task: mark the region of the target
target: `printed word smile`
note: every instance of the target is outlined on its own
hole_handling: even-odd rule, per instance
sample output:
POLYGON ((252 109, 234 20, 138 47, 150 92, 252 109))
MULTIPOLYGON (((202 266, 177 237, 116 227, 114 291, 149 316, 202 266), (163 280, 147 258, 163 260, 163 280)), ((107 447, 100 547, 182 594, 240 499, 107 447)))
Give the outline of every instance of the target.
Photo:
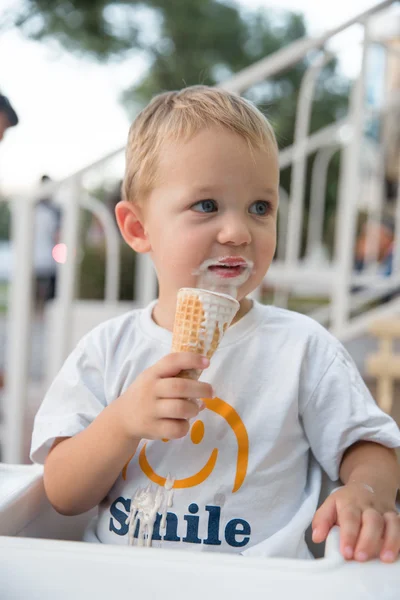
MULTIPOLYGON (((165 534, 160 534, 161 515, 158 513, 154 526, 152 540, 157 541, 180 542, 218 546, 222 544, 221 537, 221 507, 209 505, 204 507, 208 515, 196 516, 200 509, 197 504, 193 503, 188 506, 188 514, 182 516, 187 525, 179 523, 178 515, 172 512, 167 513, 165 534), (207 537, 203 539, 198 538, 200 518, 208 518, 207 529, 207 537), (180 535, 182 527, 186 529, 184 536, 180 535)), ((111 517, 108 529, 118 535, 123 536, 128 534, 128 517, 131 505, 131 499, 120 497, 113 502, 110 508, 111 517)), ((223 534, 226 543, 233 547, 244 547, 249 543, 251 532, 250 524, 243 519, 238 518, 230 520, 226 525, 223 534)), ((139 522, 134 535, 137 539, 139 528, 139 522)))

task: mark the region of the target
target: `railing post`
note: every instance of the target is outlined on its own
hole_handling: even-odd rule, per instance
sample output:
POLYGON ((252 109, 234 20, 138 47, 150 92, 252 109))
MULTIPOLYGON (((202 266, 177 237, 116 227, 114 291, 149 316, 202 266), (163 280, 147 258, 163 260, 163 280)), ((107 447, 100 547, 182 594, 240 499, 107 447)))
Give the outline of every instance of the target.
POLYGON ((326 53, 319 56, 313 65, 309 67, 304 76, 301 85, 298 100, 294 140, 294 156, 292 170, 290 189, 290 198, 285 263, 291 266, 295 265, 300 255, 303 219, 307 161, 308 153, 307 155, 306 141, 308 137, 311 114, 312 103, 313 101, 317 77, 327 61, 331 59, 331 54, 326 53))
POLYGON ((102 225, 105 239, 105 276, 104 299, 107 302, 118 302, 119 298, 120 274, 120 234, 113 215, 101 201, 94 197, 85 194, 81 199, 80 206, 93 213, 102 225))
POLYGON ((137 254, 136 257, 135 284, 135 300, 137 301, 138 305, 142 307, 146 305, 157 297, 157 279, 154 267, 150 257, 148 254, 137 254))
POLYGON ((335 237, 335 254, 336 282, 332 296, 332 331, 338 338, 345 327, 350 315, 351 278, 353 270, 355 238, 356 234, 358 202, 360 187, 361 149, 365 110, 365 73, 368 39, 366 25, 364 25, 364 36, 360 75, 353 88, 350 100, 349 115, 349 123, 351 128, 351 139, 344 147, 341 160, 341 168, 339 190, 339 198, 335 237))
POLYGON ((326 204, 326 189, 328 170, 329 165, 332 158, 339 148, 337 144, 333 143, 332 145, 323 147, 317 154, 313 163, 311 179, 310 202, 309 214, 307 232, 306 255, 310 256, 314 248, 323 243, 324 224, 324 220, 326 204))
POLYGON ((6 367, 6 384, 4 400, 4 441, 1 460, 7 463, 21 463, 23 459, 23 439, 29 372, 31 330, 33 275, 34 203, 32 199, 15 198, 11 204, 12 222, 12 274, 9 292, 8 313, 8 325, 6 367))
POLYGON ((53 338, 59 341, 51 350, 54 364, 56 369, 60 369, 70 350, 72 325, 76 283, 78 238, 79 234, 79 207, 80 181, 77 177, 60 188, 60 199, 63 211, 60 241, 66 245, 67 250, 65 263, 58 266, 58 281, 56 295, 58 304, 57 311, 56 332, 53 338))

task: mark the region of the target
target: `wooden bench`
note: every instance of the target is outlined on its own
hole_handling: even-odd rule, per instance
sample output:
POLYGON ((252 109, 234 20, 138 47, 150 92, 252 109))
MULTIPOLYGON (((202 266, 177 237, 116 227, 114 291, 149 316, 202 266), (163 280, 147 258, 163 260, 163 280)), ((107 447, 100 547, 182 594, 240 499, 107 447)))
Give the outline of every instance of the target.
POLYGON ((400 353, 396 353, 393 347, 393 343, 396 338, 400 338, 400 317, 376 321, 369 328, 369 332, 378 338, 379 343, 378 348, 378 352, 367 357, 366 361, 365 370, 366 375, 377 378, 377 387, 376 400, 381 409, 390 414, 393 406, 394 392, 394 385, 396 380, 400 380, 400 353))

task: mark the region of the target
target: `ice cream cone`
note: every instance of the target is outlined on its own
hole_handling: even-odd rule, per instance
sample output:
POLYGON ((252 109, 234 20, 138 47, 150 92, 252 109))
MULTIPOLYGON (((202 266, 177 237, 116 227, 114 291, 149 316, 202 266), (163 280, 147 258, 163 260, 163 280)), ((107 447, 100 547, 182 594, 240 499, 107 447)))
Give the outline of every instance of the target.
MULTIPOLYGON (((211 359, 217 348, 225 332, 231 323, 239 308, 239 302, 231 296, 206 290, 193 288, 181 288, 178 293, 171 352, 193 352, 211 359)), ((181 372, 178 376, 194 379, 198 379, 202 370, 189 370, 181 372)))

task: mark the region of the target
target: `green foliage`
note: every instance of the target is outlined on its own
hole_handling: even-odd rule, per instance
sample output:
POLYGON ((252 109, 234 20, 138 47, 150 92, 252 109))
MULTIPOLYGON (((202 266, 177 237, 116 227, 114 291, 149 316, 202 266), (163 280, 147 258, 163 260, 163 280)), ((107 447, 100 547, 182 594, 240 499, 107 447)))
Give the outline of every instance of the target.
POLYGON ((11 217, 9 208, 7 203, 0 201, 0 241, 8 240, 10 236, 10 229, 11 217))
POLYGON ((139 26, 134 19, 126 19, 123 26, 117 27, 113 24, 112 9, 114 4, 125 5, 129 11, 141 2, 132 1, 115 3, 109 0, 23 0, 16 3, 0 20, 0 31, 15 26, 26 35, 33 39, 41 41, 55 38, 67 50, 80 54, 89 54, 98 59, 105 59, 111 56, 117 56, 137 45, 139 26))

